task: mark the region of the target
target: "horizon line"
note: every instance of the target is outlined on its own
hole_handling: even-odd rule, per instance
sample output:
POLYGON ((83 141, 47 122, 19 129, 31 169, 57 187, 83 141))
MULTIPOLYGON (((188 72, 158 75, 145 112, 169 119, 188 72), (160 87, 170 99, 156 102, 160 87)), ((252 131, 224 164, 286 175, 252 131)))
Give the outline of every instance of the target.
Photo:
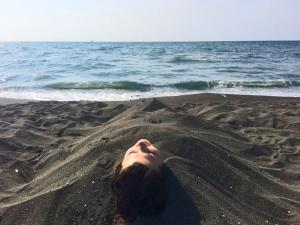
POLYGON ((186 43, 191 42, 189 43, 206 42, 296 42, 300 41, 300 39, 273 39, 267 40, 267 39, 247 40, 189 40, 183 41, 185 40, 179 41, 174 41, 169 40, 167 41, 163 40, 159 41, 147 40, 139 41, 141 40, 121 41, 112 41, 96 40, 90 39, 92 40, 19 40, 1 41, 0 39, 0 43, 31 43, 56 42, 68 42, 73 43, 77 42, 96 43, 186 43))

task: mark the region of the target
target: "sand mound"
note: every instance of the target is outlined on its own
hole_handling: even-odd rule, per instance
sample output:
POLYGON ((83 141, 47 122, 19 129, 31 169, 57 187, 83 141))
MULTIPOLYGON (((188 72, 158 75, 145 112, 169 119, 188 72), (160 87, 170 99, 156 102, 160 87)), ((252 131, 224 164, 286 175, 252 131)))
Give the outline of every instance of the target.
POLYGON ((167 106, 158 100, 154 98, 155 99, 149 99, 145 100, 146 102, 143 106, 141 110, 147 112, 152 112, 162 109, 170 109, 167 106))
POLYGON ((114 166, 126 149, 141 138, 147 138, 159 148, 168 167, 169 197, 165 211, 159 216, 151 218, 140 218, 132 224, 138 225, 171 224, 175 225, 196 224, 208 225, 217 224, 247 224, 251 225, 272 224, 300 224, 300 182, 299 178, 300 164, 300 131, 289 126, 292 122, 299 121, 300 110, 297 106, 299 99, 273 98, 242 96, 195 95, 168 98, 152 99, 110 104, 95 102, 40 102, 0 106, 0 158, 0 225, 26 224, 35 225, 66 224, 113 224, 113 206, 110 185, 111 174, 114 166))

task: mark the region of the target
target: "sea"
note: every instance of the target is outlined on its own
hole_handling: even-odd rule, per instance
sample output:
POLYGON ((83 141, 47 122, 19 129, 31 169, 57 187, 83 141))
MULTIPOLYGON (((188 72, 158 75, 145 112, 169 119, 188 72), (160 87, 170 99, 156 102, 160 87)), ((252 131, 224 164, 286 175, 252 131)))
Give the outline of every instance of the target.
POLYGON ((300 97, 300 41, 264 41, 242 42, 130 42, 124 43, 92 42, 0 42, 0 97, 20 99, 70 101, 78 100, 105 101, 115 101, 164 96, 174 96, 187 94, 206 93, 238 94, 245 95, 280 96, 300 97))

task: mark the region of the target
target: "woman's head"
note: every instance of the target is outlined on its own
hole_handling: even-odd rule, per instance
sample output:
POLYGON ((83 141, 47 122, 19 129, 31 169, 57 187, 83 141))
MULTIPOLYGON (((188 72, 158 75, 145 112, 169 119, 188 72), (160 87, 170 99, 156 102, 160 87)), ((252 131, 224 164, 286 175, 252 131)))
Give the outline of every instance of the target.
POLYGON ((137 143, 127 150, 121 163, 117 165, 112 183, 112 189, 116 198, 116 208, 121 217, 125 220, 132 220, 139 216, 147 216, 160 213, 164 207, 166 200, 166 179, 163 164, 158 150, 147 139, 140 139, 137 143))
POLYGON ((148 140, 144 139, 140 139, 139 141, 127 150, 124 156, 122 163, 122 170, 124 170, 129 167, 133 165, 134 163, 138 163, 143 165, 150 169, 150 170, 159 171, 160 167, 161 167, 162 163, 158 149, 154 146, 148 140))

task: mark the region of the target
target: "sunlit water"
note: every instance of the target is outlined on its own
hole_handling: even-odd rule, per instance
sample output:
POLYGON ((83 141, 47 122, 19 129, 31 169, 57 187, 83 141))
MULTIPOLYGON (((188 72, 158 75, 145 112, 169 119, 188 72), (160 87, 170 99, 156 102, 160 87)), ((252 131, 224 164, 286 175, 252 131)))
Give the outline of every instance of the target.
POLYGON ((128 43, 66 42, 60 43, 52 42, 30 43, 0 43, 0 97, 46 100, 126 100, 144 97, 165 96, 207 92, 212 93, 222 93, 245 94, 280 96, 300 96, 300 42, 201 42, 179 43, 128 43))

